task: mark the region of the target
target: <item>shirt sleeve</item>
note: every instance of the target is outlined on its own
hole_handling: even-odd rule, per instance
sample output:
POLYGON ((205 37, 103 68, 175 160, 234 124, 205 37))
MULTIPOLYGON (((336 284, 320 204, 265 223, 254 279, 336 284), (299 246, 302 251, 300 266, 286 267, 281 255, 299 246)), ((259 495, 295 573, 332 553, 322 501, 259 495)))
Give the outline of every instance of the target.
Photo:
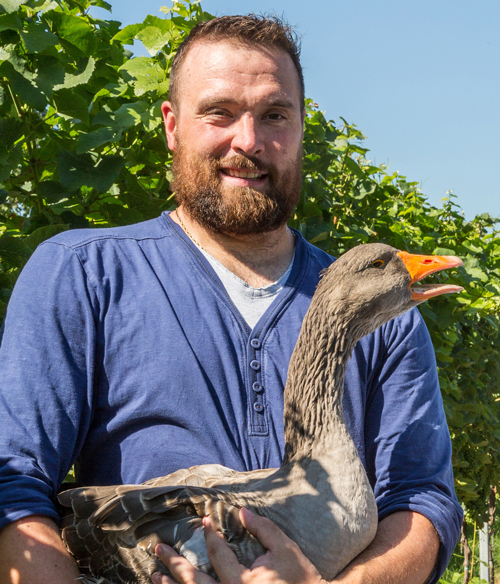
POLYGON ((459 537, 462 518, 462 510, 455 495, 451 455, 451 443, 439 386, 434 352, 429 333, 417 309, 388 324, 383 333, 384 356, 377 364, 368 395, 365 429, 367 471, 374 481, 374 491, 381 519, 399 510, 410 510, 422 514, 433 523, 441 542, 438 562, 430 583, 437 582, 446 568, 459 537))
POLYGON ((2 329, 0 352, 0 529, 12 522, 33 514, 37 514, 59 519, 53 503, 57 490, 77 456, 84 440, 91 420, 95 346, 96 335, 92 291, 86 274, 75 252, 71 248, 57 243, 47 242, 38 247, 19 277, 12 295, 2 329))

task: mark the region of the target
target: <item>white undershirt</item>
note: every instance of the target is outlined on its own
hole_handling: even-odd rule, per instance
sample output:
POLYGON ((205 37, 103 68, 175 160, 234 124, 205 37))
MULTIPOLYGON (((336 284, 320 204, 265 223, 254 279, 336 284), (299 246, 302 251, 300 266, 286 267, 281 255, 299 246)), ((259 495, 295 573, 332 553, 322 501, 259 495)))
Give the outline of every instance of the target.
POLYGON ((295 253, 286 271, 276 282, 272 283, 267 286, 255 288, 244 281, 229 270, 223 265, 204 250, 199 247, 200 250, 208 260, 224 286, 230 298, 252 330, 284 286, 290 274, 293 264, 295 253))

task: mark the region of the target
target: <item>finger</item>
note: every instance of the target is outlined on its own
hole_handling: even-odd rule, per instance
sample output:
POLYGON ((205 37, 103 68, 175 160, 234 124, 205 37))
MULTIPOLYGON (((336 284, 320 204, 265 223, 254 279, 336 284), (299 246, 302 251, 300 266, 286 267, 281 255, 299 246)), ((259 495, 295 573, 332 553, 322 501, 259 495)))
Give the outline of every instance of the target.
POLYGON ((152 580, 153 584, 176 584, 176 581, 172 578, 159 572, 155 572, 152 576, 152 580))
MULTIPOLYGON (((167 545, 163 544, 156 545, 155 552, 159 559, 163 562, 177 582, 181 584, 214 584, 214 580, 209 576, 200 572, 186 559, 178 554, 174 549, 167 545)), ((166 584, 170 584, 167 579, 166 584)), ((165 582, 159 581, 163 584, 165 582)))
POLYGON ((243 525, 252 535, 256 536, 259 541, 264 547, 272 552, 283 547, 296 546, 295 542, 288 537, 285 533, 270 520, 264 517, 259 516, 253 513, 248 508, 241 508, 239 516, 243 525))
POLYGON ((278 575, 281 582, 305 582, 321 584, 326 584, 316 568, 303 553, 298 545, 269 519, 255 515, 246 508, 241 508, 240 513, 240 518, 245 528, 258 538, 261 543, 268 549, 267 553, 257 558, 252 566, 252 573, 257 574, 260 570, 264 570, 263 574, 271 572, 278 575))
POLYGON ((242 574, 246 569, 239 562, 235 554, 229 547, 222 533, 216 530, 210 517, 206 516, 203 520, 208 555, 214 569, 219 578, 222 582, 227 581, 236 582, 240 579, 242 574))

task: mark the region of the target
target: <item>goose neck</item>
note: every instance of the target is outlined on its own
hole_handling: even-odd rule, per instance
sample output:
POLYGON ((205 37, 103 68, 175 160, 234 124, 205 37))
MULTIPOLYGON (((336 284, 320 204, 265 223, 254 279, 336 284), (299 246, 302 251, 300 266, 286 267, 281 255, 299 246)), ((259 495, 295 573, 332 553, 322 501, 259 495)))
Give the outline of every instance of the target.
POLYGON ((335 439, 335 435, 346 431, 343 414, 342 402, 345 370, 356 341, 349 329, 349 323, 344 314, 335 314, 326 320, 324 311, 312 305, 304 320, 298 340, 290 362, 284 400, 285 451, 284 464, 315 451, 315 445, 335 439))

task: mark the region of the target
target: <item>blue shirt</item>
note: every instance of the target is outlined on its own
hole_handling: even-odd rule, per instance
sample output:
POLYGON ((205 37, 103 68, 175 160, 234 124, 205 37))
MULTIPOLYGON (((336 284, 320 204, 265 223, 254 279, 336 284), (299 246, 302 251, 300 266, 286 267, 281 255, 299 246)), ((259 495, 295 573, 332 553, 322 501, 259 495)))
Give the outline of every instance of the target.
MULTIPOLYGON (((216 462, 241 471, 280 465, 283 449, 283 393, 289 360, 321 271, 334 260, 296 234, 295 262, 286 285, 252 331, 238 312, 206 258, 165 213, 153 221, 113 229, 68 231, 40 245, 19 277, 5 318, 0 355, 0 527, 34 513, 59 519, 52 502, 69 468, 75 462, 77 480, 84 484, 137 483, 193 465, 216 462)), ((441 551, 434 582, 444 569, 460 534, 461 510, 454 493, 450 441, 438 385, 434 355, 428 332, 416 309, 387 324, 358 343, 347 369, 344 400, 345 418, 375 492, 380 520, 396 510, 414 510, 430 518, 441 538, 441 551)))

